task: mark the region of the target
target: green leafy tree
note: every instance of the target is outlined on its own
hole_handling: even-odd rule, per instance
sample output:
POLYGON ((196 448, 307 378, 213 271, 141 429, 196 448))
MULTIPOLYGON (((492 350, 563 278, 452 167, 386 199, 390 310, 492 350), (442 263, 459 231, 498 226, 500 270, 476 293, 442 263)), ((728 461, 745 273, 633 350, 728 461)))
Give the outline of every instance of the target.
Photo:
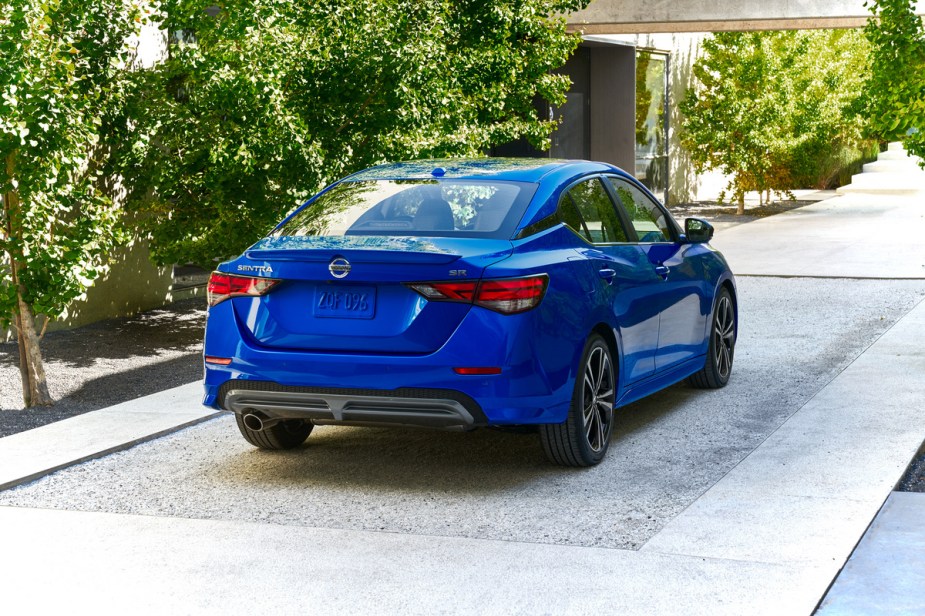
POLYGON ((875 0, 865 4, 876 17, 868 22, 864 32, 871 45, 870 62, 870 73, 864 87, 865 113, 869 119, 871 134, 885 141, 901 140, 909 152, 925 158, 925 30, 921 17, 916 14, 914 0, 875 0))
POLYGON ((4 0, 0 5, 0 193, 3 199, 0 214, 0 276, 0 329, 13 325, 17 333, 25 406, 51 405, 40 348, 35 315, 58 318, 72 300, 81 296, 105 268, 107 252, 121 239, 118 213, 110 198, 100 190, 100 135, 109 105, 118 95, 118 77, 129 60, 128 38, 137 31, 142 12, 132 0, 4 0))
POLYGON ((112 142, 128 150, 117 170, 131 188, 130 201, 151 238, 154 257, 162 263, 195 262, 204 266, 239 252, 269 230, 283 215, 328 182, 378 162, 436 156, 472 155, 523 136, 539 147, 546 144, 554 123, 538 119, 534 102, 538 97, 561 105, 568 86, 568 77, 552 74, 577 46, 578 36, 566 32, 564 14, 586 4, 580 0, 232 0, 208 11, 211 0, 166 0, 161 4, 163 25, 170 33, 168 58, 138 75, 137 94, 125 116, 134 118, 112 142))
POLYGON ((863 144, 861 119, 848 111, 854 104, 864 76, 866 45, 861 32, 850 30, 790 31, 715 34, 704 42, 703 55, 693 66, 695 85, 679 106, 683 115, 681 140, 698 170, 717 169, 732 177, 726 191, 738 205, 738 213, 744 213, 744 193, 757 190, 760 194, 781 193, 804 184, 827 184, 834 174, 832 153, 859 149, 863 144))

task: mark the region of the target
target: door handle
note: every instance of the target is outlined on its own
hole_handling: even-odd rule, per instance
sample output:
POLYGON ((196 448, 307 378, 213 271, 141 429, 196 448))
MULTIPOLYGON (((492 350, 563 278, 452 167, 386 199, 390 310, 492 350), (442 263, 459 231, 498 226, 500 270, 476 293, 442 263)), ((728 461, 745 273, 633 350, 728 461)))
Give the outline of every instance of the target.
POLYGON ((667 280, 670 272, 670 267, 663 265, 659 265, 655 267, 655 273, 659 276, 664 280, 667 280))
POLYGON ((599 270, 599 274, 608 284, 612 284, 614 279, 616 275, 616 271, 612 269, 608 268, 603 268, 599 270))

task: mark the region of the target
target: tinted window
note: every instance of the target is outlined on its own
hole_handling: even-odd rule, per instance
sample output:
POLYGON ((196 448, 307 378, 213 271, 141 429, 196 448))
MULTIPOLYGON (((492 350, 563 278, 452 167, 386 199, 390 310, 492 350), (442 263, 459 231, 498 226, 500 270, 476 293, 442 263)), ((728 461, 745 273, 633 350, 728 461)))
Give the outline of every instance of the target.
POLYGON ((619 178, 608 177, 635 230, 640 242, 669 242, 674 240, 669 219, 660 207, 651 199, 635 186, 619 178))
MULTIPOLYGON (((623 228, 617 216, 616 209, 600 179, 595 178, 585 181, 570 188, 564 199, 572 202, 580 215, 583 222, 583 228, 575 229, 586 236, 592 243, 603 243, 626 242, 627 238, 623 228)), ((564 222, 575 228, 569 220, 563 218, 564 222)))
POLYGON ((536 188, 534 184, 511 182, 437 180, 382 180, 340 183, 308 205, 270 235, 277 236, 298 236, 313 235, 328 236, 361 235, 509 237, 524 211, 536 188))

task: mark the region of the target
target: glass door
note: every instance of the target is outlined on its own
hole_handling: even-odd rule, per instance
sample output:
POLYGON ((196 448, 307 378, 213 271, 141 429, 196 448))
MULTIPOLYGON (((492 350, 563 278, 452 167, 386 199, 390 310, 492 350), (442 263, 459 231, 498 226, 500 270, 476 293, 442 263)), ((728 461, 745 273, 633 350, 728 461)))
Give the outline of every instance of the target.
POLYGON ((667 151, 668 139, 668 54, 646 50, 638 50, 636 58, 635 170, 635 177, 663 202, 667 202, 668 194, 668 155, 667 151))

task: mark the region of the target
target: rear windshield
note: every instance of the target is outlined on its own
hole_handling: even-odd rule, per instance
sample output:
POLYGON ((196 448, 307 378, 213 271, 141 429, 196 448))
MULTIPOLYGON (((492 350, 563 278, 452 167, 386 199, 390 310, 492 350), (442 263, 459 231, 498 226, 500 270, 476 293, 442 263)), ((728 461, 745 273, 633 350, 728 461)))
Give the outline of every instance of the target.
POLYGON ((335 186, 298 212, 272 232, 270 236, 334 236, 369 235, 510 238, 536 189, 536 184, 518 182, 465 180, 379 180, 370 181, 344 182, 335 186))

